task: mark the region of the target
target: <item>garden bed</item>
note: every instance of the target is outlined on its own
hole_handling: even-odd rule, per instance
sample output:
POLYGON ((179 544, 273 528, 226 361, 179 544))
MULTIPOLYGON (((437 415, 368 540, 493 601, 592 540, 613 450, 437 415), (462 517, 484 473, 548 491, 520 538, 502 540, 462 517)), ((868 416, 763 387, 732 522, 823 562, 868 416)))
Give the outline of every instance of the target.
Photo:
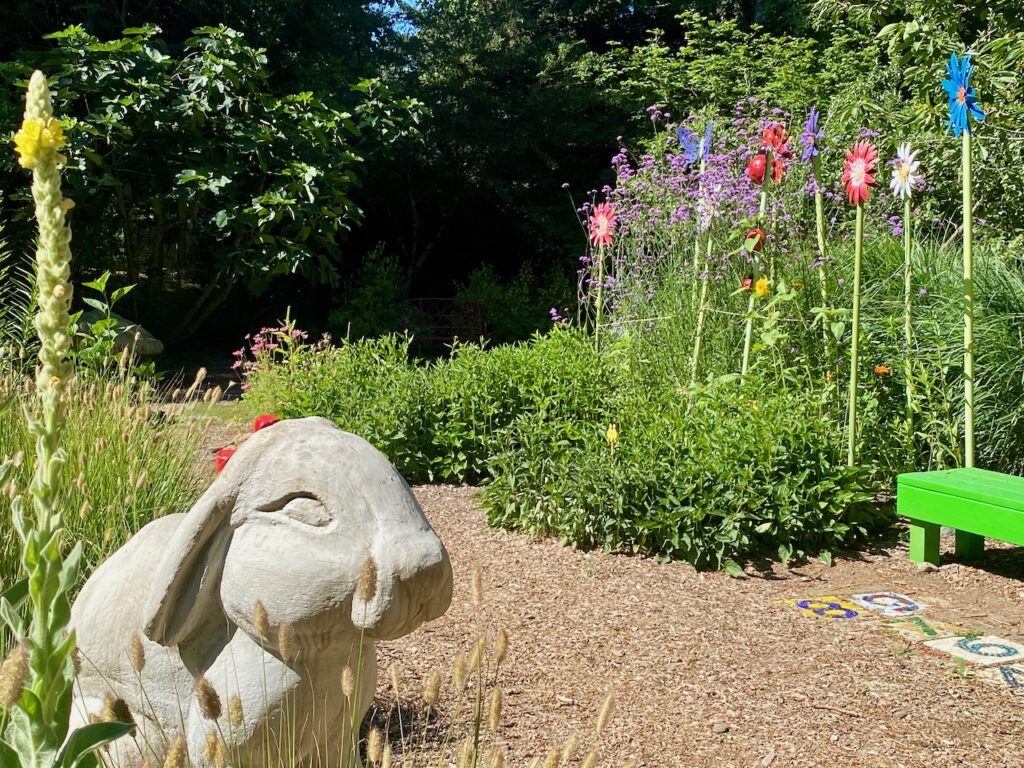
MULTIPOLYGON (((616 693, 616 713, 602 740, 602 765, 621 766, 632 756, 643 766, 716 767, 849 765, 922 767, 962 765, 1020 766, 1024 761, 1019 724, 1024 705, 1019 689, 987 682, 980 670, 958 665, 949 657, 881 630, 879 620, 829 621, 808 617, 782 600, 882 590, 904 593, 929 604, 921 616, 959 624, 979 633, 1024 641, 1024 552, 1002 548, 991 552, 982 569, 951 563, 934 572, 922 572, 907 560, 904 544, 893 541, 855 560, 837 558, 831 569, 817 561, 789 570, 777 563, 745 579, 697 570, 683 563, 661 564, 648 558, 571 550, 550 539, 536 540, 487 528, 473 488, 419 486, 415 494, 450 551, 456 575, 456 594, 448 615, 399 641, 379 645, 380 668, 396 663, 411 697, 432 668, 449 675, 455 655, 470 648, 475 634, 470 585, 473 568, 482 569, 484 589, 482 622, 492 636, 503 627, 510 635, 510 653, 499 680, 507 695, 501 737, 510 747, 511 766, 524 766, 575 734, 588 749, 597 711, 607 691, 616 693)), ((384 672, 379 682, 382 701, 392 700, 384 672)))

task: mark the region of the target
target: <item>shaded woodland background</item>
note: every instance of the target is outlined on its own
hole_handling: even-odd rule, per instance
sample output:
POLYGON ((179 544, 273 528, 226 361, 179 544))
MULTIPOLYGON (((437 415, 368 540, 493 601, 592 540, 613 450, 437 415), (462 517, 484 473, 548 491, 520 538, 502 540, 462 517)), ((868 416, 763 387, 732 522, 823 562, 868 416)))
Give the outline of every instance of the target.
MULTIPOLYGON (((138 285, 119 309, 174 345, 220 348, 291 311, 304 328, 342 335, 374 334, 401 328, 409 297, 461 295, 484 305, 495 341, 519 339, 548 324, 547 310, 574 300, 576 268, 586 245, 575 207, 614 178, 609 162, 621 144, 638 147, 652 132, 645 108, 654 103, 674 113, 730 114, 736 100, 752 95, 800 114, 814 102, 838 125, 886 125, 899 118, 912 131, 934 137, 941 132, 939 73, 948 51, 981 47, 979 86, 997 121, 1019 107, 1024 25, 1012 2, 968 3, 970 12, 947 3, 894 0, 879 3, 685 0, 446 0, 401 4, 315 0, 6 0, 0 39, 0 125, 12 133, 20 111, 20 84, 33 66, 59 77, 60 112, 72 118, 68 185, 75 200, 77 279, 111 270, 118 282, 138 285)), ((1024 186, 1016 172, 1024 158, 1019 137, 994 135, 979 166, 978 195, 1001 237, 1017 237, 1024 186)), ((1 215, 14 254, 30 249, 23 176, 12 158, 0 168, 1 215)))

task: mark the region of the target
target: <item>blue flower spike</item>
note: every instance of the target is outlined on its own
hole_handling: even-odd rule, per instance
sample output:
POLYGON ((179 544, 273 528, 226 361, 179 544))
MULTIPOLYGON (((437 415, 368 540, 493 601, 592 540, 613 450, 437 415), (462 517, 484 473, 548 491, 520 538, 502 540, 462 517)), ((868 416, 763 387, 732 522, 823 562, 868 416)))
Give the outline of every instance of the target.
POLYGON ((955 136, 959 137, 962 132, 970 133, 969 117, 982 122, 986 118, 977 103, 977 96, 969 81, 975 67, 970 63, 970 54, 965 54, 960 61, 955 54, 951 54, 947 67, 947 79, 942 80, 942 86, 947 95, 950 114, 946 130, 952 129, 955 136))

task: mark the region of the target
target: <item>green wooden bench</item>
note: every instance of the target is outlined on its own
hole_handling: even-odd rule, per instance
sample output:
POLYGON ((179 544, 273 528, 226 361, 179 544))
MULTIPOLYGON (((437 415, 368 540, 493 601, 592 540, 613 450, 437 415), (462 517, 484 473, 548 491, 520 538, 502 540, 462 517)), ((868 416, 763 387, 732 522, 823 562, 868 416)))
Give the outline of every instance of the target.
POLYGON ((1024 478, 975 468, 958 469, 901 474, 897 481, 897 512, 910 521, 910 560, 939 564, 939 546, 940 526, 950 526, 956 530, 956 554, 966 559, 977 559, 984 555, 984 538, 988 537, 1024 546, 1024 478))

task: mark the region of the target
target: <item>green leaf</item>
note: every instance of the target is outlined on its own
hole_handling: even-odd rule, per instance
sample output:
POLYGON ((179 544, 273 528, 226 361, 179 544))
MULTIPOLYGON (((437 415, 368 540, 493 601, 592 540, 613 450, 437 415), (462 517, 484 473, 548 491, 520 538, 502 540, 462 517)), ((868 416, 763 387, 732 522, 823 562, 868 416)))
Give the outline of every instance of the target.
POLYGON ((114 290, 111 295, 110 302, 111 306, 133 290, 136 286, 134 284, 123 286, 114 290))
POLYGON ((108 305, 99 299, 88 297, 83 297, 82 300, 85 304, 105 314, 109 311, 108 305))
POLYGON ((787 565, 792 557, 792 548, 786 544, 781 544, 778 548, 778 552, 780 559, 784 565, 787 565))
POLYGON ((739 579, 747 577, 740 565, 731 559, 728 559, 723 562, 723 568, 730 577, 739 579))
POLYGON ((95 280, 83 283, 83 286, 100 292, 105 292, 107 283, 111 275, 111 274, 108 270, 95 280))
POLYGON ((97 748, 105 744, 132 733, 135 728, 134 724, 105 722, 90 724, 76 730, 71 734, 57 758, 56 763, 57 768, 77 768, 97 748))
POLYGON ((819 558, 825 563, 827 567, 833 567, 833 557, 831 552, 827 550, 822 550, 819 554, 819 558))
POLYGON ((17 752, 5 741, 0 738, 0 768, 21 768, 21 764, 17 752))

